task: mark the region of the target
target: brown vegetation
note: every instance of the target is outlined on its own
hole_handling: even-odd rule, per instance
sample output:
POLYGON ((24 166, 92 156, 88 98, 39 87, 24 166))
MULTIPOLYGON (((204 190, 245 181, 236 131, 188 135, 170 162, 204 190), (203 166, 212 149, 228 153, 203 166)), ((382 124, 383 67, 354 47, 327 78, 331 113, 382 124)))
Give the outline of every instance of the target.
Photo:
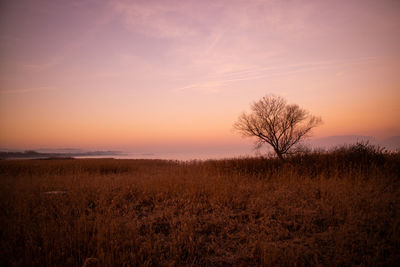
POLYGON ((155 160, 116 160, 108 159, 56 160, 0 160, 0 212, 1 230, 0 265, 5 266, 86 266, 182 265, 346 265, 394 265, 400 261, 400 192, 399 188, 400 154, 390 154, 364 147, 353 146, 336 150, 330 153, 311 153, 292 157, 284 162, 274 159, 252 158, 197 162, 182 162, 155 160))

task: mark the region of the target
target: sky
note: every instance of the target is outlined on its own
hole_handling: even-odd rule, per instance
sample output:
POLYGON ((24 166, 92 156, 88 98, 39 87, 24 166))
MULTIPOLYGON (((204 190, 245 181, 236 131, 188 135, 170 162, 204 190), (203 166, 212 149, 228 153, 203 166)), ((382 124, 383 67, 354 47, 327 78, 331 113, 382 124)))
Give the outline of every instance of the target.
POLYGON ((0 0, 0 148, 17 149, 73 147, 87 149, 125 149, 141 151, 209 149, 220 147, 225 149, 248 148, 250 140, 243 140, 231 127, 241 112, 248 110, 251 103, 267 94, 279 95, 321 117, 324 123, 313 131, 315 138, 336 135, 365 135, 383 138, 400 134, 400 0, 337 0, 333 1, 259 0, 145 0, 0 0))

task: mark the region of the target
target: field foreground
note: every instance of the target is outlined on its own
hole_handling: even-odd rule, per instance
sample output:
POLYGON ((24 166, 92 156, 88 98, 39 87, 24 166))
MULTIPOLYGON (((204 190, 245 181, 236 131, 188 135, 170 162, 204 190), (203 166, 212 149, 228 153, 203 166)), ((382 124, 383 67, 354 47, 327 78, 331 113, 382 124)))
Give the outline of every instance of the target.
POLYGON ((171 265, 319 265, 394 265, 400 261, 400 192, 399 188, 400 155, 365 151, 338 151, 327 154, 311 154, 294 157, 283 163, 273 159, 252 158, 197 162, 182 162, 155 160, 72 159, 34 160, 0 160, 0 214, 1 230, 0 265, 5 266, 80 266, 91 262, 98 266, 171 265))

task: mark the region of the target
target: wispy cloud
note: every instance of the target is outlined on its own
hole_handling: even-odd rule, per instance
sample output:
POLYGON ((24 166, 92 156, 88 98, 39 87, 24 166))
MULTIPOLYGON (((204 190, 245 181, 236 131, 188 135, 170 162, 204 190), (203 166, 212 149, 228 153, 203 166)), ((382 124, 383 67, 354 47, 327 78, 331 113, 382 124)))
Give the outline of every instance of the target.
POLYGON ((192 84, 182 87, 173 89, 174 92, 176 92, 188 90, 199 90, 203 92, 210 93, 218 93, 222 88, 222 87, 226 86, 226 82, 222 81, 206 81, 208 82, 204 82, 192 84))
POLYGON ((36 87, 32 88, 16 89, 12 89, 0 90, 0 94, 5 95, 22 94, 35 93, 47 91, 55 91, 58 89, 55 87, 36 87))
POLYGON ((255 27, 262 27, 265 31, 270 32, 289 31, 296 35, 299 31, 304 28, 304 24, 303 20, 309 15, 312 5, 300 5, 295 9, 288 9, 288 5, 280 3, 280 1, 260 1, 256 0, 242 1, 238 0, 224 1, 199 1, 195 0, 179 1, 143 1, 109 0, 110 9, 120 15, 127 26, 134 31, 146 35, 162 38, 189 38, 202 37, 213 35, 211 46, 215 42, 222 37, 221 33, 232 31, 238 32, 246 30, 254 31, 255 27))
POLYGON ((126 25, 133 30, 142 34, 164 38, 181 38, 196 35, 197 33, 196 27, 188 24, 189 21, 196 22, 197 18, 193 16, 192 20, 186 20, 184 24, 183 18, 187 18, 193 14, 187 14, 191 7, 189 1, 181 1, 178 3, 170 3, 170 1, 128 1, 116 0, 108 2, 110 6, 117 14, 121 15, 126 25))
POLYGON ((340 67, 345 67, 351 65, 363 64, 377 59, 377 57, 369 57, 365 58, 359 58, 344 60, 326 61, 308 62, 296 64, 290 64, 277 66, 263 67, 253 67, 239 70, 222 72, 218 75, 210 75, 204 82, 194 83, 175 89, 172 91, 198 90, 208 92, 216 92, 234 82, 252 80, 260 79, 269 77, 290 75, 298 73, 308 72, 340 67))

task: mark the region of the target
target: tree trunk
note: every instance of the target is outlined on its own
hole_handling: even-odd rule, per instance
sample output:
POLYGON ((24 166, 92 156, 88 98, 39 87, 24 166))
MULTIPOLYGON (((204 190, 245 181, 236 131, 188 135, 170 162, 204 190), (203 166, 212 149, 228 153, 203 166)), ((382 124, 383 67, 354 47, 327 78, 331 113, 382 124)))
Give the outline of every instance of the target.
POLYGON ((279 159, 283 161, 284 159, 282 154, 279 150, 275 149, 275 151, 279 159))

